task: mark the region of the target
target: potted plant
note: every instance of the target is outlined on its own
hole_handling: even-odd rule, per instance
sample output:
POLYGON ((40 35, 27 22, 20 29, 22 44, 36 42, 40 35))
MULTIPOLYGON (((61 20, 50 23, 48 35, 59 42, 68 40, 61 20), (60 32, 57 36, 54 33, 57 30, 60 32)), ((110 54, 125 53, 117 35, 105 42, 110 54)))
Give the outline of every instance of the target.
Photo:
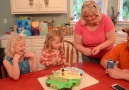
POLYGON ((117 18, 120 13, 119 12, 115 13, 114 7, 111 7, 112 12, 110 18, 111 16, 111 19, 114 24, 114 26, 117 22, 117 18))

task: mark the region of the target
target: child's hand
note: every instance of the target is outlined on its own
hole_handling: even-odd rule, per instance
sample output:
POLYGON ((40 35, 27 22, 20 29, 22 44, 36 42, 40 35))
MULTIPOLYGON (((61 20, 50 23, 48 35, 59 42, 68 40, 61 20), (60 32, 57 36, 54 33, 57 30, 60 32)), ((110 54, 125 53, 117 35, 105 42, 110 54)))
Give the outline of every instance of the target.
POLYGON ((19 60, 22 55, 19 54, 15 54, 13 60, 16 61, 14 60, 18 61, 19 61, 19 60))
POLYGON ((25 58, 34 58, 35 56, 35 54, 30 52, 26 52, 24 55, 25 58))

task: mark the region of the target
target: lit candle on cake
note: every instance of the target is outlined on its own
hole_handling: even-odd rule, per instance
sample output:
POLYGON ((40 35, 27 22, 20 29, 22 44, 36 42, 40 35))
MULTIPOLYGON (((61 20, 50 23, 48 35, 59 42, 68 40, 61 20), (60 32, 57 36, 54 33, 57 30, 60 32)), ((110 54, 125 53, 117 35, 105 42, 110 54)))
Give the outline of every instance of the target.
POLYGON ((62 75, 64 75, 64 67, 62 70, 62 75))

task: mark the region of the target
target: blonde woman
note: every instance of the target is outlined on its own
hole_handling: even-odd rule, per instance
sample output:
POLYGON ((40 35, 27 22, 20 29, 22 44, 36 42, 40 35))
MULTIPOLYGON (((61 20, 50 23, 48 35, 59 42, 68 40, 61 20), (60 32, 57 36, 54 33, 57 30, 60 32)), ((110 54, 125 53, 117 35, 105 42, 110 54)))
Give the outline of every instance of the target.
POLYGON ((85 1, 82 7, 81 12, 81 17, 79 21, 76 24, 74 32, 74 38, 75 48, 82 53, 82 58, 83 62, 91 62, 99 64, 101 59, 105 53, 106 53, 112 49, 115 41, 115 30, 113 22, 112 23, 111 18, 104 14, 100 12, 98 7, 96 3, 92 0, 87 0, 89 1, 85 1))
POLYGON ((59 30, 53 30, 49 31, 49 32, 46 37, 46 39, 44 45, 44 46, 41 57, 40 58, 40 63, 46 66, 47 67, 56 66, 57 65, 66 64, 66 60, 63 48, 62 49, 63 36, 61 31, 59 30))
POLYGON ((25 40, 23 36, 17 35, 12 35, 8 42, 8 43, 5 53, 5 58, 3 62, 4 65, 8 73, 9 77, 15 80, 18 80, 20 76, 20 74, 24 74, 30 72, 30 68, 32 72, 36 72, 38 67, 37 63, 37 59, 35 55, 36 54, 34 54, 30 52, 25 52, 26 47, 25 44, 25 40))

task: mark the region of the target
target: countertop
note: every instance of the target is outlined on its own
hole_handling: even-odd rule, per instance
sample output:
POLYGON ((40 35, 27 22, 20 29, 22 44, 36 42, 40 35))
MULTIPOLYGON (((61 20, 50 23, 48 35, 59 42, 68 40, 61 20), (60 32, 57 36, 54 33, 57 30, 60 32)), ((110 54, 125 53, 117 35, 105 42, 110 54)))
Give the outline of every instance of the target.
POLYGON ((117 37, 127 37, 127 33, 126 33, 122 31, 117 31, 116 34, 117 37))
MULTIPOLYGON (((41 35, 37 36, 25 36, 26 39, 41 39, 46 37, 46 35, 40 36, 41 35)), ((121 31, 117 31, 116 34, 117 37, 127 37, 127 34, 126 33, 121 31)), ((8 40, 9 39, 11 35, 1 35, 0 38, 0 40, 8 40)), ((64 38, 70 38, 75 36, 72 35, 70 36, 64 36, 64 38)))
MULTIPOLYGON (((26 39, 41 39, 46 37, 46 35, 42 36, 25 36, 26 39)), ((7 40, 12 36, 10 35, 2 35, 4 36, 0 36, 0 40, 7 40)), ((70 36, 64 36, 64 38, 70 38, 74 36, 72 35, 70 36)))

